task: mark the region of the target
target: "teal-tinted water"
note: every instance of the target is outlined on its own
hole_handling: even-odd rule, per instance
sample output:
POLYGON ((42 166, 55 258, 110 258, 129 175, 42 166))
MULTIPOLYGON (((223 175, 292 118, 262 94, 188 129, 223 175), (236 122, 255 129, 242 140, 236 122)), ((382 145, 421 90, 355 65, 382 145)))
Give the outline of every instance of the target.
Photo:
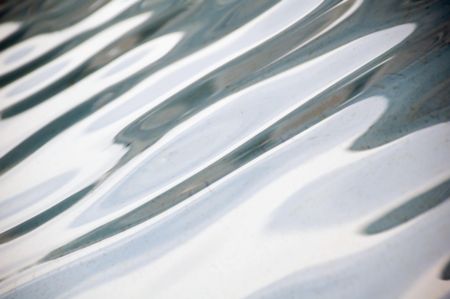
POLYGON ((449 295, 450 225, 450 100, 449 1, 289 0, 112 0, 18 1, 0 1, 0 298, 444 298, 449 295))

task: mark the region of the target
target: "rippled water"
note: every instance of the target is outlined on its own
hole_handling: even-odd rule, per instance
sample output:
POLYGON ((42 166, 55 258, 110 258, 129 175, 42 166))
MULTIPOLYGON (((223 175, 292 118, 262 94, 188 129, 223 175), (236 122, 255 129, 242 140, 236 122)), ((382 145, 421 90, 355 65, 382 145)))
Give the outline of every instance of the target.
POLYGON ((450 298, 450 136, 450 53, 449 49, 450 1, 421 0, 307 0, 84 0, 8 0, 0 2, 0 298, 450 298))

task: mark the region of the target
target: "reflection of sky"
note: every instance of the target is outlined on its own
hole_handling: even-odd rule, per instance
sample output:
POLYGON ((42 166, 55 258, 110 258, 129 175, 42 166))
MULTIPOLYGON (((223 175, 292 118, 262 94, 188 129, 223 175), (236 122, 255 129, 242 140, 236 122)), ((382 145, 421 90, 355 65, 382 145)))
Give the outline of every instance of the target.
MULTIPOLYGON (((170 133, 149 151, 145 160, 141 160, 137 168, 127 175, 124 182, 117 184, 108 196, 112 205, 117 204, 124 205, 127 200, 131 200, 137 197, 145 198, 148 194, 158 193, 191 176, 240 144, 282 115, 292 110, 298 105, 304 104, 308 100, 365 64, 396 44, 411 32, 412 26, 405 25, 402 27, 394 28, 392 32, 382 32, 365 37, 308 63, 308 65, 301 65, 287 72, 272 78, 234 95, 229 99, 225 99, 205 110, 170 133), (324 70, 330 66, 338 70, 328 74, 324 70), (299 85, 304 85, 304 89, 298 90, 294 89, 299 85), (370 52, 365 49, 373 49, 378 45, 377 51, 370 52), (348 61, 352 57, 351 63, 339 64, 343 61, 348 61), (274 97, 281 97, 277 102, 273 103, 274 97), (242 119, 236 119, 234 115, 241 115, 242 119), (389 38, 393 39, 392 44, 388 43, 389 38), (362 53, 360 57, 353 54, 362 53), (381 37, 385 42, 381 44, 381 37)), ((98 218, 98 211, 93 214, 98 218)))
POLYGON ((88 17, 66 29, 48 34, 42 34, 29 39, 20 44, 16 44, 0 55, 0 76, 12 70, 20 67, 42 55, 46 52, 88 30, 90 30, 110 20, 138 1, 134 0, 129 0, 127 1, 113 1, 109 4, 104 6, 88 17))
POLYGON ((379 298, 423 295, 429 292, 438 299, 450 291, 441 278, 449 261, 447 248, 449 156, 448 69, 445 63, 449 52, 442 37, 447 7, 438 1, 426 9, 423 3, 376 1, 230 1, 141 2, 143 1, 109 1, 85 17, 50 32, 38 27, 31 36, 14 34, 34 23, 20 23, 11 16, 0 31, 0 97, 0 258, 0 284, 0 295, 14 289, 10 296, 45 298, 141 297, 150 293, 157 298, 217 298, 268 297, 379 298))
POLYGON ((18 93, 27 95, 39 91, 42 87, 50 84, 76 68, 85 62, 91 56, 128 31, 140 24, 148 18, 150 14, 139 15, 117 24, 100 33, 88 40, 46 65, 11 84, 4 89, 6 100, 11 96, 10 104, 20 100, 24 97, 18 97, 18 93))

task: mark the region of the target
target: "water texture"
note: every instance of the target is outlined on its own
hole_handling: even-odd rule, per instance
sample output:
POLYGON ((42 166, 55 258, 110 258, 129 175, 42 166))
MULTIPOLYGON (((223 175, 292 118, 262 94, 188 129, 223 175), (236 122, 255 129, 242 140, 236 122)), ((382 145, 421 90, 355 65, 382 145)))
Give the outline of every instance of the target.
POLYGON ((87 0, 0 1, 0 298, 447 298, 450 293, 450 9, 450 1, 412 0, 87 0))

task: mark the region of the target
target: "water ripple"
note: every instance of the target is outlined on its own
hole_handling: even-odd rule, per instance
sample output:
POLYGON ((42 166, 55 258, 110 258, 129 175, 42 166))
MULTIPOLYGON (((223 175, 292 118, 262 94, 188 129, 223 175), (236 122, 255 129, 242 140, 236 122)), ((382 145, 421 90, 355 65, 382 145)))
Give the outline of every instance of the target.
POLYGON ((21 1, 5 0, 0 7, 0 298, 148 298, 257 298, 380 298, 417 297, 444 298, 450 291, 448 253, 450 155, 449 46, 449 1, 285 0, 153 0, 21 1))

